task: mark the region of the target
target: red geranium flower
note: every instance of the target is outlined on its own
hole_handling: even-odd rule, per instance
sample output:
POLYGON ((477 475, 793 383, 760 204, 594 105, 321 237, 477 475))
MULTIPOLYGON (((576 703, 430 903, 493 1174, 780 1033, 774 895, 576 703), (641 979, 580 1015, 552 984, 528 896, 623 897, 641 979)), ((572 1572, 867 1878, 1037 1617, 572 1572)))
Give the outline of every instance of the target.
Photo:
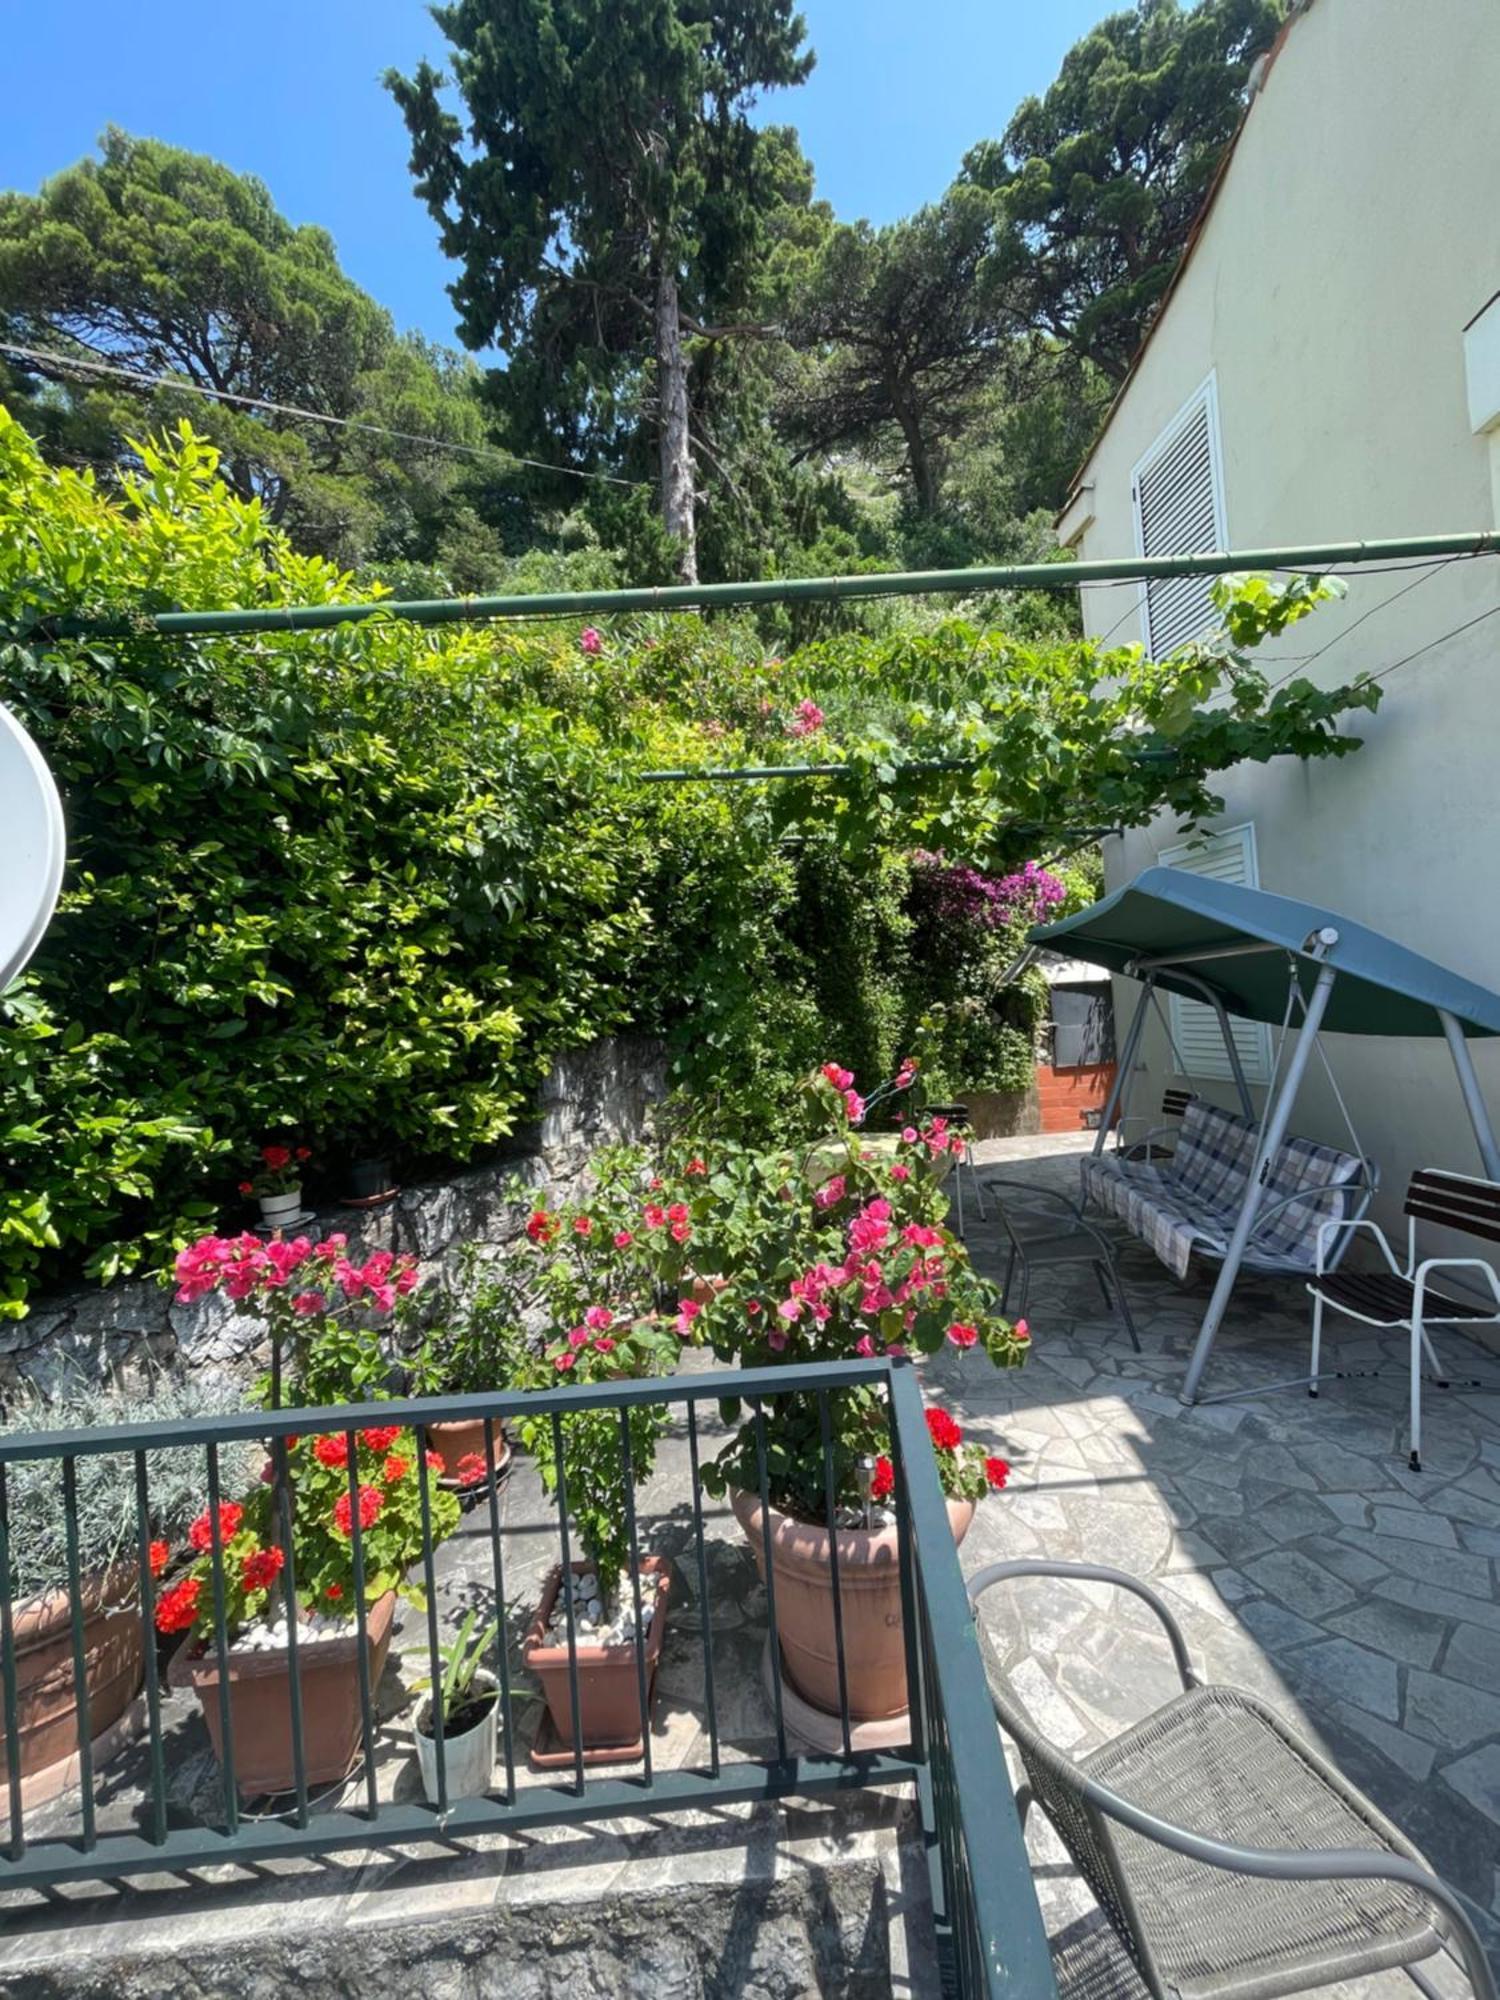
POLYGON ((894 1490, 894 1470, 892 1462, 888 1456, 881 1455, 876 1458, 871 1490, 872 1498, 878 1501, 887 1498, 894 1490))
POLYGON ((270 1171, 281 1171, 291 1163, 292 1153, 287 1147, 279 1145, 268 1145, 262 1148, 262 1158, 265 1165, 270 1171))
POLYGON ((311 1158, 311 1149, 306 1146, 300 1146, 295 1149, 295 1157, 298 1162, 305 1162, 311 1158))
POLYGON ((410 1461, 393 1452, 385 1461, 383 1468, 383 1478, 387 1484, 393 1484, 404 1478, 410 1469, 410 1461))
POLYGON ((988 1456, 983 1463, 987 1482, 991 1490, 1000 1490, 1007 1484, 1010 1471, 1009 1463, 998 1456, 988 1456))
POLYGON ((400 1435, 400 1427, 394 1425, 367 1428, 359 1433, 360 1440, 366 1449, 377 1455, 389 1452, 395 1444, 400 1435))
POLYGON ((557 1219, 543 1209, 538 1209, 532 1213, 525 1226, 526 1233, 533 1242, 539 1245, 546 1245, 554 1239, 557 1231, 557 1219))
POLYGON ((344 1594, 342 1586, 336 1583, 330 1583, 325 1590, 325 1596, 331 1600, 341 1600, 344 1594))
POLYGON ((938 1450, 955 1450, 961 1442, 962 1434, 960 1427, 948 1412, 936 1408, 929 1408, 924 1413, 931 1440, 938 1450))
POLYGON ((313 1448, 315 1456, 321 1464, 332 1469, 342 1468, 348 1464, 348 1448, 346 1435, 339 1433, 320 1434, 314 1441, 313 1448))
POLYGON ((685 1174, 693 1176, 705 1176, 708 1171, 707 1165, 701 1157, 694 1156, 688 1163, 685 1169, 685 1174))
POLYGON ((197 1613, 197 1605, 202 1586, 199 1578, 188 1576, 162 1595, 157 1604, 156 1621, 158 1630, 166 1635, 186 1630, 194 1623, 197 1613))
MULTIPOLYGON (((242 1506, 234 1502, 224 1502, 219 1505, 218 1516, 221 1543, 230 1540, 238 1529, 244 1511, 242 1506)), ((192 1547, 200 1552, 209 1550, 212 1545, 212 1526, 210 1514, 206 1511, 193 1522, 188 1532, 188 1538, 192 1547)))
MULTIPOLYGON (((359 1488, 359 1527, 367 1530, 373 1526, 381 1511, 385 1496, 379 1487, 367 1485, 359 1488)), ((347 1538, 352 1535, 352 1515, 351 1496, 346 1492, 339 1496, 334 1509, 334 1525, 338 1532, 347 1538)))
POLYGON ((279 1547, 274 1546, 255 1549, 246 1555, 242 1564, 242 1578, 246 1591, 269 1589, 284 1566, 285 1558, 284 1551, 279 1547))
POLYGON ((441 1473, 445 1468, 445 1463, 440 1453, 435 1450, 429 1449, 424 1454, 426 1464, 429 1470, 441 1473))
POLYGON ((170 1547, 166 1541, 155 1540, 150 1543, 148 1552, 150 1571, 153 1578, 158 1578, 165 1568, 170 1556, 170 1547))
POLYGON ((488 1476, 488 1463, 483 1453, 471 1452, 462 1456, 458 1462, 457 1472, 460 1483, 465 1486, 474 1484, 488 1476))
POLYGON ((254 1185, 252 1181, 245 1180, 238 1184, 238 1190, 242 1195, 249 1196, 254 1194, 254 1185))

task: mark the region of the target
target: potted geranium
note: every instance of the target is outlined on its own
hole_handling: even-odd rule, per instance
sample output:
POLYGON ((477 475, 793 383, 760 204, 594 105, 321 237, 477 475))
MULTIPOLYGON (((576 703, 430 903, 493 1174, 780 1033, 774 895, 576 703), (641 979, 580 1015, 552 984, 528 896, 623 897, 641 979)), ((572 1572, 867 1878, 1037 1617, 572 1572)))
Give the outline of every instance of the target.
MULTIPOLYGON (((515 1266, 508 1262, 483 1263, 471 1245, 457 1287, 409 1301, 420 1327, 405 1366, 412 1394, 434 1397, 492 1392, 512 1386, 532 1356, 523 1321, 523 1296, 515 1266)), ((473 1418, 433 1422, 426 1431, 430 1443, 443 1459, 443 1482, 466 1493, 480 1493, 509 1466, 510 1450, 500 1419, 473 1418)))
MULTIPOLYGON (((273 1448, 259 1480, 242 1498, 220 1502, 218 1525, 237 1782, 245 1796, 283 1791, 295 1782, 288 1695, 289 1615, 296 1616, 306 1782, 330 1782, 346 1775, 358 1751, 360 1720, 354 1526, 357 1509, 370 1683, 377 1683, 389 1645, 396 1594, 422 1601, 405 1577, 425 1550, 416 1436, 397 1424, 359 1428, 351 1467, 348 1435, 339 1430, 310 1432, 273 1448), (296 1588, 294 1604, 287 1577, 287 1520, 296 1588)), ((251 1234, 236 1239, 204 1238, 180 1254, 175 1265, 180 1303, 220 1290, 241 1309, 268 1319, 276 1347, 290 1350, 292 1398, 305 1406, 367 1400, 384 1394, 378 1323, 419 1282, 415 1260, 375 1251, 362 1265, 348 1259, 344 1237, 263 1242, 251 1234)), ((186 1634, 169 1670, 174 1684, 194 1687, 218 1752, 220 1665, 215 1634, 214 1523, 206 1507, 188 1529, 189 1565, 160 1595, 155 1613, 160 1631, 186 1634)), ((443 1461, 429 1451, 431 1529, 438 1542, 457 1526, 458 1502, 436 1484, 443 1461)))
POLYGON ((307 1146, 289 1146, 279 1142, 269 1142, 260 1149, 260 1164, 252 1177, 240 1183, 240 1193, 257 1199, 263 1227, 268 1230, 284 1229, 295 1225, 303 1217, 302 1168, 312 1155, 307 1146))
MULTIPOLYGON (((998 1315, 993 1287, 972 1270, 964 1245, 945 1225, 946 1199, 928 1167, 957 1142, 936 1120, 903 1125, 886 1150, 871 1145, 860 1128, 866 1108, 848 1075, 830 1064, 808 1084, 809 1103, 823 1128, 809 1146, 760 1152, 721 1147, 693 1210, 698 1266, 724 1280, 693 1328, 724 1361, 748 1367, 882 1355, 902 1359, 951 1347, 984 1353, 995 1366, 1017 1366, 1028 1353, 1029 1330, 998 1315)), ((829 1427, 849 1707, 855 1720, 888 1717, 906 1705, 895 1526, 865 1526, 869 1469, 887 1450, 889 1415, 884 1395, 875 1385, 829 1396, 829 1427)), ((765 1431, 774 1442, 766 1467, 779 1630, 788 1676, 810 1703, 837 1710, 828 1685, 835 1654, 822 1410, 815 1394, 795 1392, 765 1399, 765 1431)), ((758 1425, 747 1421, 702 1475, 707 1491, 728 1495, 759 1562, 765 1560, 758 1425)), ((986 1484, 981 1454, 958 1452, 956 1439, 938 1452, 955 1540, 962 1540, 986 1484)))
MULTIPOLYGON (((46 1458, 16 1460, 7 1467, 7 1584, 12 1604, 17 1734, 23 1805, 38 1805, 77 1781, 79 1696, 74 1669, 66 1517, 57 1462, 46 1458)), ((84 1687, 95 1770, 129 1737, 129 1708, 141 1686, 143 1665, 138 1498, 133 1454, 80 1452, 73 1461, 83 1618, 84 1687)), ((114 1425, 189 1420, 222 1413, 240 1404, 234 1385, 161 1377, 142 1387, 100 1386, 78 1378, 48 1396, 24 1392, 10 1394, 0 1432, 91 1429, 114 1425)), ((147 1566, 154 1577, 166 1567, 170 1539, 181 1534, 196 1511, 202 1475, 202 1451, 178 1446, 145 1453, 145 1477, 150 1506, 147 1566)), ((245 1451, 226 1445, 220 1458, 227 1476, 237 1484, 248 1475, 245 1451)), ((0 1732, 0 1784, 9 1776, 7 1745, 0 1732)))

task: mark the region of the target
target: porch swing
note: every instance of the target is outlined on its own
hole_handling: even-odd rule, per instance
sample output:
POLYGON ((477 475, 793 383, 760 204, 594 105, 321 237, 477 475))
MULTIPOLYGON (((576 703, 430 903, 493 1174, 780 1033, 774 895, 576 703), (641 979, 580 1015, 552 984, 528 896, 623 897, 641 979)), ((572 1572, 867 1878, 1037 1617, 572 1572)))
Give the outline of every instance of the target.
POLYGON ((1182 1278, 1194 1253, 1221 1265, 1179 1396, 1194 1404, 1239 1270, 1310 1279, 1337 1269, 1379 1186, 1378 1168, 1364 1152, 1320 1037, 1328 1033, 1445 1037, 1486 1177, 1500 1183, 1500 1153, 1473 1067, 1467 1038, 1500 1034, 1500 996, 1335 913, 1287 898, 1167 867, 1152 867, 1122 889, 1066 920, 1032 929, 1029 942, 1134 978, 1141 988, 1091 1155, 1082 1163, 1085 1197, 1116 1217, 1182 1278), (1109 1144, 1125 1108, 1144 1025, 1162 990, 1207 1003, 1215 1013, 1240 1108, 1238 1114, 1186 1096, 1174 1149, 1165 1158, 1149 1132, 1144 1142, 1109 1144), (1348 1151, 1287 1134, 1302 1082, 1315 1055, 1321 1061, 1350 1137, 1348 1151), (1258 1118, 1230 1024, 1230 1016, 1280 1025, 1274 1063, 1258 1118))

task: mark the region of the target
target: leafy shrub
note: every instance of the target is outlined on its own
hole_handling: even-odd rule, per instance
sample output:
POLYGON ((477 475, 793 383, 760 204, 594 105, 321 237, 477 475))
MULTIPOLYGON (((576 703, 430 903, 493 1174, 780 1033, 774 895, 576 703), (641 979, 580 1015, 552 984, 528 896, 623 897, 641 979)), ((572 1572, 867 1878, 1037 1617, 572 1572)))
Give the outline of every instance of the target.
MULTIPOLYGON (((559 1053, 625 1026, 666 1034, 701 1127, 774 1134, 806 1070, 829 1053, 865 1074, 890 1074, 924 1010, 954 998, 910 892, 908 856, 921 846, 1000 875, 1026 861, 1039 828, 1075 824, 1080 802, 1118 824, 1140 824, 1165 802, 1190 819, 1215 807, 1208 774, 1242 757, 1349 752, 1336 719, 1374 694, 1293 682, 1274 693, 1234 650, 1309 610, 1322 586, 1251 579, 1222 593, 1233 636, 1166 664, 1049 639, 1030 644, 962 622, 824 639, 788 660, 769 659, 749 622, 642 616, 585 645, 575 624, 424 628, 378 617, 324 631, 165 639, 140 618, 155 609, 340 603, 373 590, 291 545, 214 477, 215 454, 185 425, 107 495, 86 475, 45 466, 22 430, 0 410, 0 694, 37 739, 66 796, 71 864, 58 916, 26 978, 0 1000, 0 1315, 19 1315, 35 1282, 80 1268, 107 1279, 198 1233, 234 1194, 241 1160, 272 1138, 309 1144, 318 1159, 396 1150, 419 1171, 502 1149, 559 1053), (840 776, 780 784, 639 783, 642 770, 831 758, 840 776), (73 618, 113 620, 119 636, 78 640, 55 628, 73 618), (913 757, 974 765, 903 775, 913 757), (1194 706, 1227 686, 1227 705, 1194 706)), ((992 1068, 1019 1060, 1002 1039, 992 1068)))

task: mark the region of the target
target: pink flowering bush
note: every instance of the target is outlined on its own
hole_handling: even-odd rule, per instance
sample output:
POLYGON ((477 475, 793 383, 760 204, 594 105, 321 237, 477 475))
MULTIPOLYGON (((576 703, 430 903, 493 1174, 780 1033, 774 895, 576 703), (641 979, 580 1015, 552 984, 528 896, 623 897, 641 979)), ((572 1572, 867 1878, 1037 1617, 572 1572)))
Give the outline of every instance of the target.
MULTIPOLYGON (((863 1123, 872 1107, 913 1083, 916 1065, 905 1064, 895 1081, 863 1099, 849 1071, 828 1063, 806 1085, 824 1129, 810 1148, 762 1150, 717 1147, 698 1195, 689 1197, 701 1298, 679 1333, 737 1367, 935 1353, 945 1347, 982 1351, 996 1367, 1020 1365, 1028 1352, 1029 1330, 998 1315, 994 1287, 974 1271, 962 1242, 946 1226, 947 1201, 938 1178, 944 1162, 962 1157, 963 1140, 940 1118, 917 1113, 883 1141, 866 1137, 863 1123)), ((824 1518, 821 1422, 816 1396, 800 1394, 771 1397, 767 1405, 768 1480, 773 1503, 814 1520, 824 1518)), ((836 1499, 850 1506, 859 1496, 859 1461, 880 1455, 888 1439, 888 1415, 877 1388, 843 1392, 830 1400, 836 1499)), ((708 1490, 720 1495, 731 1485, 754 1489, 759 1479, 754 1423, 747 1423, 703 1475, 708 1490)), ((954 1477, 968 1478, 968 1460, 953 1459, 954 1477)))
POLYGON ((273 1342, 290 1363, 288 1398, 311 1406, 382 1394, 388 1370, 377 1324, 416 1289, 420 1281, 416 1258, 376 1249, 360 1264, 348 1257, 346 1236, 336 1233, 316 1242, 305 1236, 267 1241, 250 1232, 236 1237, 204 1236, 178 1254, 174 1266, 177 1302, 184 1305, 218 1292, 237 1308, 268 1323, 273 1342))

